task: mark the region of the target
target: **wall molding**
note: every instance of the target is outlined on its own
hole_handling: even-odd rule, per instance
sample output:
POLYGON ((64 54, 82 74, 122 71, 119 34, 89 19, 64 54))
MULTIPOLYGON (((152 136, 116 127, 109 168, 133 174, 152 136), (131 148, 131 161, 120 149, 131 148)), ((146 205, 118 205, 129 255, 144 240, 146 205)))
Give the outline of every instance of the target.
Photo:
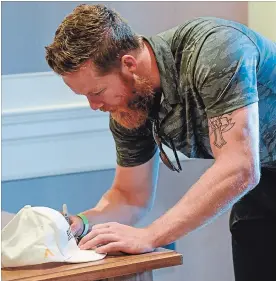
POLYGON ((94 112, 87 106, 57 107, 49 109, 15 111, 2 114, 2 181, 14 180, 46 176, 50 176, 114 168, 116 162, 115 147, 112 136, 109 130, 108 115, 103 113, 101 114, 94 112))
MULTIPOLYGON (((54 73, 42 73, 32 74, 10 75, 2 76, 2 94, 5 101, 2 105, 2 181, 6 181, 83 172, 116 168, 116 149, 109 127, 109 117, 107 113, 92 111, 86 100, 77 100, 72 92, 68 93, 68 88, 54 73), (40 90, 38 95, 33 92, 40 90), (36 100, 32 100, 35 96, 36 100)), ((168 154, 174 159, 171 150, 167 149, 168 154)), ((184 155, 179 154, 181 160, 187 159, 184 155)))
POLYGON ((2 181, 6 181, 83 172, 115 168, 116 162, 115 145, 109 129, 108 114, 91 110, 86 100, 72 93, 59 77, 52 72, 45 72, 41 73, 31 73, 2 76, 2 181))

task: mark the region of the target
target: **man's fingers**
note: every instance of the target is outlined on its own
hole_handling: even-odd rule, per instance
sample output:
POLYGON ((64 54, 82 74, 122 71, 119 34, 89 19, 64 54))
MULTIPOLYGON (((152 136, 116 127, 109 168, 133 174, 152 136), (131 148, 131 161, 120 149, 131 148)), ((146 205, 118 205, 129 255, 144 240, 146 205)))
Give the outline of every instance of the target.
POLYGON ((102 234, 108 234, 112 233, 110 229, 108 228, 101 228, 95 229, 93 228, 90 232, 81 239, 79 245, 80 246, 84 244, 88 241, 96 237, 97 235, 102 234))
POLYGON ((105 224, 101 224, 93 225, 92 230, 105 228, 109 228, 110 227, 110 223, 103 223, 105 224))
POLYGON ((99 245, 108 244, 106 243, 114 242, 118 240, 116 236, 113 234, 99 234, 98 236, 93 239, 86 242, 81 245, 79 245, 80 249, 83 250, 92 249, 99 245))
POLYGON ((84 245, 84 244, 93 239, 99 235, 104 234, 110 234, 112 233, 110 229, 106 228, 101 229, 93 230, 90 232, 80 240, 79 245, 80 246, 84 245))
POLYGON ((100 254, 103 254, 113 252, 118 252, 123 251, 123 247, 124 248, 122 243, 120 242, 111 242, 113 243, 109 243, 105 245, 99 247, 95 249, 96 252, 100 254))
POLYGON ((91 233, 93 232, 91 230, 91 232, 84 236, 80 241, 78 245, 81 246, 87 242, 91 239, 93 238, 91 237, 93 237, 91 233))

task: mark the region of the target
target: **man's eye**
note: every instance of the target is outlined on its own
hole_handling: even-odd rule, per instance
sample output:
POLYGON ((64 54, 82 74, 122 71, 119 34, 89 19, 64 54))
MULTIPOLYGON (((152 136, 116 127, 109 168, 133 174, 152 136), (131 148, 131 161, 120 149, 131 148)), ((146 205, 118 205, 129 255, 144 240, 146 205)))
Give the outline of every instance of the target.
POLYGON ((91 93, 91 96, 98 96, 105 90, 103 89, 97 92, 91 93))

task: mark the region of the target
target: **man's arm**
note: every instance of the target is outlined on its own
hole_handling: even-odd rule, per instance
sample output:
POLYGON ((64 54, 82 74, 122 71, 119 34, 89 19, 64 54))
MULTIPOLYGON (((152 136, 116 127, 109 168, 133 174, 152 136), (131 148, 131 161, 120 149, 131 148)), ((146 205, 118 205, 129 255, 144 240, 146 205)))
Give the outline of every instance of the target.
POLYGON ((259 156, 259 135, 258 102, 236 110, 229 114, 209 119, 210 143, 215 158, 215 162, 190 189, 179 202, 164 215, 152 223, 148 228, 149 232, 154 235, 154 248, 167 244, 196 229, 201 226, 206 225, 216 217, 227 210, 248 191, 256 186, 260 179, 259 156))
POLYGON ((134 225, 145 213, 149 211, 153 204, 154 200, 159 164, 157 152, 154 157, 144 164, 134 167, 127 167, 117 166, 114 181, 110 190, 106 192, 98 203, 95 208, 82 213, 87 216, 90 223, 90 229, 95 224, 108 222, 112 221, 130 225, 134 225))

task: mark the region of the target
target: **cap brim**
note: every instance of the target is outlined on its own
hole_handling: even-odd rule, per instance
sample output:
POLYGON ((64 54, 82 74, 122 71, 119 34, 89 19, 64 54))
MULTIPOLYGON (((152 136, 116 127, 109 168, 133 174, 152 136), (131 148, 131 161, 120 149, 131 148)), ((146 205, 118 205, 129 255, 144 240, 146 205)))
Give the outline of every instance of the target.
POLYGON ((66 262, 71 263, 77 263, 88 262, 97 261, 102 259, 106 257, 106 254, 99 254, 97 253, 93 250, 80 250, 80 249, 76 251, 72 253, 71 252, 72 256, 68 259, 67 258, 66 262))

